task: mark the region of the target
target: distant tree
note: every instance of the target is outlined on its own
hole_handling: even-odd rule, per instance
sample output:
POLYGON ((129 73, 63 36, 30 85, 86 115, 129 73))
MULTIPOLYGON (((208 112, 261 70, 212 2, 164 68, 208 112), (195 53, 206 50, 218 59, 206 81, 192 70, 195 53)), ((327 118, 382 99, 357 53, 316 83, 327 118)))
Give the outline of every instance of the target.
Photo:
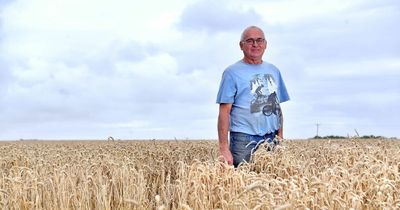
MULTIPOLYGON (((335 135, 321 136, 316 135, 316 136, 313 137, 313 139, 341 139, 350 138, 348 137, 335 135)), ((363 135, 365 136, 357 137, 355 138, 368 139, 381 139, 386 137, 382 136, 368 135, 367 135, 363 135)))
POLYGON ((369 135, 365 135, 360 138, 369 139, 377 139, 386 138, 382 136, 369 135))

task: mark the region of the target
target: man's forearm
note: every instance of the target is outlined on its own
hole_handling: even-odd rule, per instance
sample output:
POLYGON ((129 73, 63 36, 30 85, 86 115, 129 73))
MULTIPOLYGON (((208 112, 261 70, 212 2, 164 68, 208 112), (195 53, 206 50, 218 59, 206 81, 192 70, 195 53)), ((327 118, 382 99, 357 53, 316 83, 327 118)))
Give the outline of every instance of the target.
POLYGON ((223 116, 223 114, 220 114, 218 118, 218 129, 219 147, 221 151, 221 149, 223 150, 228 148, 228 139, 229 121, 229 116, 223 116))
POLYGON ((229 130, 230 115, 231 105, 229 104, 221 104, 218 119, 218 131, 219 147, 220 161, 226 162, 227 164, 232 165, 233 163, 233 158, 229 148, 228 134, 229 130))
POLYGON ((229 129, 230 113, 232 104, 220 104, 219 110, 218 121, 218 131, 219 147, 220 151, 229 149, 228 136, 229 129))

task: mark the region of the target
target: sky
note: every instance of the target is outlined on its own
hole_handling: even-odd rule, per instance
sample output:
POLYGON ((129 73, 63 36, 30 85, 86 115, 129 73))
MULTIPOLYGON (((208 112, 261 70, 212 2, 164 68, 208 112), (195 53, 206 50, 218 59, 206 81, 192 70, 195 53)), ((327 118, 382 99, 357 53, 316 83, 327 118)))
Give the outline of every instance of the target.
POLYGON ((282 104, 284 119, 284 137, 288 139, 300 139, 316 136, 318 127, 318 135, 379 135, 387 137, 400 137, 400 27, 400 1, 396 0, 173 0, 166 1, 158 0, 138 1, 134 0, 0 0, 0 140, 33 139, 107 139, 110 135, 116 139, 217 139, 217 127, 218 106, 215 102, 222 73, 226 67, 241 59, 243 55, 239 47, 240 34, 246 26, 255 25, 264 30, 268 44, 263 60, 278 66, 285 81, 291 100, 282 104))

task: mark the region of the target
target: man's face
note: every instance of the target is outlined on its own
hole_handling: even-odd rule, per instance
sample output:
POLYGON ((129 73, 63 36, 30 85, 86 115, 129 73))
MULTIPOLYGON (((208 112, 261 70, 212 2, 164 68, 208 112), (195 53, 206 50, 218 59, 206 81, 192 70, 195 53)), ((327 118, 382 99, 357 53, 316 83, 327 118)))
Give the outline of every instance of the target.
POLYGON ((244 54, 245 58, 253 60, 261 60, 265 50, 267 46, 267 43, 262 32, 256 28, 252 28, 247 31, 244 38, 240 43, 240 47, 244 54))

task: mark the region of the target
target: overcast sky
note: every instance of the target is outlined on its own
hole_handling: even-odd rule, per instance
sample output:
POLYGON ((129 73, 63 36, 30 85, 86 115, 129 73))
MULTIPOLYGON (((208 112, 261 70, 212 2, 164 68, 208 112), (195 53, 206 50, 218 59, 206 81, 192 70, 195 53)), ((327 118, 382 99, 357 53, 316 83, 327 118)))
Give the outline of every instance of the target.
POLYGON ((283 104, 285 138, 308 138, 316 135, 316 124, 319 123, 319 135, 356 135, 355 130, 361 135, 380 135, 388 137, 400 137, 400 26, 400 0, 252 0, 235 1, 221 0, 149 0, 145 1, 127 0, 0 0, 0 139, 105 139, 109 136, 121 139, 217 139, 216 125, 218 112, 218 106, 215 101, 222 72, 226 67, 242 58, 238 42, 243 29, 250 25, 256 25, 264 29, 269 45, 263 59, 278 66, 283 76, 292 101, 283 104))

